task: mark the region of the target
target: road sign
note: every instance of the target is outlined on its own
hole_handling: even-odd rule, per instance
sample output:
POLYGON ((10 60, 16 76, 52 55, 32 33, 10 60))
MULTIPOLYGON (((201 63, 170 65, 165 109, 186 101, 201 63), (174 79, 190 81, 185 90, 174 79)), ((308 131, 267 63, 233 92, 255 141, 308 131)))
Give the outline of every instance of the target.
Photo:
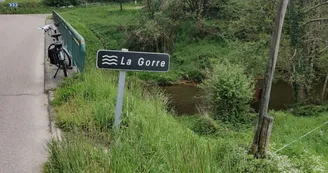
POLYGON ((18 7, 18 3, 9 3, 9 7, 18 7))
POLYGON ((116 102, 116 106, 114 126, 117 129, 119 129, 121 118, 123 104, 124 90, 125 85, 126 71, 144 71, 163 72, 167 72, 169 69, 170 61, 170 57, 168 54, 162 53, 137 52, 129 52, 128 49, 122 49, 122 51, 104 50, 99 50, 97 53, 97 60, 96 64, 98 68, 116 70, 120 71, 119 77, 117 98, 116 102))
POLYGON ((170 57, 168 54, 164 53, 160 53, 138 52, 129 52, 109 50, 99 50, 97 53, 97 67, 99 68, 115 70, 130 71, 142 71, 163 72, 167 72, 169 69, 170 61, 170 57))

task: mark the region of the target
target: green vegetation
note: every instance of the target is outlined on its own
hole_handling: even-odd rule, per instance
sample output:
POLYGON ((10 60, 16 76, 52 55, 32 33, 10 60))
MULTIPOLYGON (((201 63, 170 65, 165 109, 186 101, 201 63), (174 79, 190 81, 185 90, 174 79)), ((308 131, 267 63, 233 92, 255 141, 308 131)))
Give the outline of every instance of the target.
MULTIPOLYGON (((41 2, 41 0, 15 0, 15 2, 16 3, 20 4, 21 3, 34 2, 41 2)), ((14 1, 6 0, 5 1, 4 3, 8 4, 6 3, 14 2, 14 1)))
MULTIPOLYGON (((208 76, 212 67, 212 63, 222 60, 228 60, 232 63, 241 65, 248 69, 247 73, 257 76, 263 73, 264 69, 255 67, 264 67, 266 54, 265 45, 261 42, 250 42, 246 43, 238 41, 227 42, 219 38, 219 40, 214 39, 206 39, 190 40, 192 29, 186 30, 191 23, 182 23, 178 32, 182 32, 180 37, 185 35, 184 39, 180 38, 174 45, 171 50, 165 51, 171 54, 172 63, 170 71, 164 75, 160 73, 137 73, 140 79, 159 84, 173 83, 177 83, 182 80, 191 80, 199 82, 208 76)), ((132 5, 124 5, 124 16, 119 10, 118 6, 110 8, 106 6, 100 7, 92 7, 88 9, 92 16, 84 12, 85 8, 80 8, 63 13, 63 16, 73 24, 83 23, 90 31, 94 33, 100 42, 102 48, 116 50, 124 47, 134 51, 152 51, 150 40, 147 38, 158 33, 147 33, 152 31, 152 24, 147 25, 144 21, 150 20, 145 15, 143 11, 132 10, 136 7, 132 5), (145 43, 135 43, 137 38, 145 41, 145 43), (136 39, 131 32, 140 34, 136 39), (142 48, 136 45, 146 45, 142 48), (149 35, 142 36, 142 33, 149 35), (135 31, 135 28, 140 29, 135 31)), ((87 63, 92 65, 94 63, 87 63)))
MULTIPOLYGON (((55 102, 57 113, 56 117, 57 123, 64 131, 69 132, 62 142, 55 141, 50 144, 50 159, 45 168, 45 172, 84 172, 90 170, 94 172, 219 172, 277 172, 297 170, 303 170, 325 172, 328 159, 320 156, 328 151, 324 146, 328 139, 325 134, 328 130, 327 126, 321 129, 281 151, 283 155, 271 154, 269 160, 253 160, 251 156, 247 154, 247 149, 252 136, 253 127, 232 128, 223 123, 217 122, 207 117, 194 116, 173 118, 166 110, 166 97, 155 91, 145 93, 141 87, 130 78, 127 86, 134 89, 127 90, 123 122, 121 131, 117 133, 111 130, 114 114, 114 100, 116 93, 116 76, 94 71, 67 81, 57 92, 55 102)), ((328 114, 322 114, 314 118, 301 118, 280 112, 271 112, 275 119, 275 124, 272 139, 271 151, 274 151, 316 127, 328 118, 328 114)))
POLYGON ((113 1, 106 1, 100 0, 96 1, 92 0, 88 1, 88 0, 83 1, 81 0, 22 0, 8 1, 8 0, 4 2, 0 2, 0 14, 49 14, 53 11, 51 10, 55 10, 58 12, 69 10, 68 6, 73 5, 72 9, 73 8, 82 8, 88 6, 100 6, 98 5, 104 6, 109 5, 113 3, 113 1), (13 2, 18 3, 18 7, 9 7, 9 2, 13 2), (86 6, 85 3, 90 3, 86 6), (101 3, 99 4, 92 4, 94 3, 101 3))
POLYGON ((290 110, 291 113, 297 116, 307 116, 305 117, 315 116, 319 115, 319 114, 324 112, 328 112, 328 108, 327 103, 322 103, 324 104, 316 105, 301 105, 295 106, 292 108, 290 110))
MULTIPOLYGON (((147 5, 138 18, 138 22, 133 26, 128 28, 125 46, 131 50, 164 52, 168 52, 172 57, 172 70, 164 77, 159 74, 141 74, 141 79, 153 81, 157 83, 178 83, 182 80, 186 80, 200 82, 207 78, 213 67, 212 65, 222 60, 241 65, 247 68, 247 73, 256 76, 263 75, 267 44, 265 40, 268 36, 268 32, 261 29, 254 31, 259 33, 257 35, 264 35, 260 38, 255 38, 250 41, 246 39, 231 38, 231 35, 239 35, 235 32, 241 32, 229 29, 234 26, 235 18, 241 17, 242 13, 235 14, 229 11, 221 10, 220 5, 235 8, 233 2, 217 1, 208 2, 210 7, 203 6, 204 1, 200 2, 191 0, 185 1, 166 1, 162 6, 160 1, 154 0, 148 0, 147 5), (220 10, 219 16, 198 12, 208 10, 220 10)), ((257 13, 251 6, 245 6, 249 11, 257 13)), ((244 31, 246 35, 252 35, 251 31, 244 31)))
MULTIPOLYGON (((197 172, 328 172, 327 146, 328 138, 327 133, 328 127, 324 126, 282 150, 276 151, 328 120, 328 114, 320 109, 314 117, 301 109, 293 115, 285 112, 269 112, 275 119, 269 154, 267 159, 254 159, 248 152, 253 136, 256 114, 248 114, 246 102, 251 98, 252 81, 248 76, 263 74, 267 42, 269 37, 272 7, 267 1, 253 0, 249 4, 237 1, 219 1, 218 7, 207 9, 209 14, 213 10, 220 10, 220 14, 207 16, 202 13, 188 14, 172 1, 168 1, 169 8, 159 9, 160 5, 151 3, 144 9, 137 10, 133 5, 125 5, 123 11, 119 11, 119 5, 79 8, 60 13, 85 38, 87 47, 87 65, 86 72, 67 80, 56 90, 54 103, 56 124, 65 132, 62 141, 52 141, 49 145, 49 160, 44 166, 44 172, 197 172), (94 67, 95 56, 98 49, 120 49, 124 47, 133 50, 164 51, 172 54, 172 67, 170 72, 165 74, 141 73, 129 73, 126 86, 122 122, 120 131, 112 130, 117 88, 117 72, 100 70, 94 67), (176 83, 183 79, 201 81, 208 78, 208 94, 219 92, 219 97, 211 98, 218 110, 200 115, 179 117, 168 111, 167 105, 168 99, 160 90, 143 86, 145 82, 166 83, 176 83), (233 121, 228 123, 219 118, 210 118, 223 115, 232 116, 244 123, 243 127, 233 121), (185 16, 173 22, 174 16, 185 16), (225 108, 221 103, 230 103, 225 108), (167 32, 172 32, 169 38, 167 32), (305 116, 299 116, 303 111, 305 116)), ((188 7, 197 9, 200 4, 188 7)))
POLYGON ((42 3, 48 6, 55 7, 59 7, 72 5, 76 6, 77 5, 81 5, 79 4, 83 1, 77 0, 42 0, 42 3))
MULTIPOLYGON (((290 114, 286 114, 281 112, 273 113, 275 120, 275 126, 273 132, 272 140, 275 145, 274 148, 280 148, 305 134, 310 131, 327 121, 327 113, 320 114, 315 117, 301 117, 291 116, 290 114)), ((328 166, 328 159, 327 155, 321 155, 326 152, 327 152, 325 147, 322 147, 327 143, 327 139, 324 134, 327 132, 328 128, 327 126, 323 126, 323 127, 313 133, 298 141, 294 144, 281 151, 280 153, 292 157, 299 157, 312 155, 313 156, 318 157, 322 156, 322 162, 324 166, 328 166)))
POLYGON ((39 14, 48 13, 50 14, 52 9, 46 6, 39 2, 35 1, 20 1, 22 2, 18 2, 18 7, 9 7, 8 3, 0 3, 0 14, 39 14))
POLYGON ((252 99, 253 95, 254 87, 253 79, 245 75, 245 69, 239 66, 230 64, 225 62, 221 62, 215 66, 210 77, 202 83, 202 88, 204 89, 206 104, 213 115, 214 119, 218 119, 222 121, 228 122, 232 122, 236 125, 245 124, 249 124, 249 121, 252 121, 251 117, 247 116, 250 109, 250 105, 249 104, 252 99))

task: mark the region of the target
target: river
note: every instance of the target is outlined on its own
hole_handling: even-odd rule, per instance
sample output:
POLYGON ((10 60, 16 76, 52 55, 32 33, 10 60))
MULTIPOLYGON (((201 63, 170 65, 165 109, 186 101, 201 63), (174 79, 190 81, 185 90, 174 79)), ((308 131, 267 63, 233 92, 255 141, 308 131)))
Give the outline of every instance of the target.
MULTIPOLYGON (((179 115, 191 115, 199 113, 198 108, 200 101, 199 97, 202 91, 200 88, 195 85, 187 84, 182 85, 164 86, 161 87, 164 91, 170 98, 170 102, 169 107, 174 110, 179 115)), ((285 110, 287 105, 293 104, 293 94, 291 85, 286 82, 282 81, 278 81, 273 83, 272 88, 269 109, 278 110, 285 110)), ((314 88, 315 96, 319 98, 323 87, 323 82, 320 82, 320 84, 314 88)), ((259 106, 259 101, 254 100, 250 104, 253 109, 257 111, 259 106)), ((256 85, 258 89, 254 93, 254 98, 259 91, 259 86, 261 86, 264 80, 259 80, 256 85)), ((328 97, 326 92, 325 99, 328 97)))

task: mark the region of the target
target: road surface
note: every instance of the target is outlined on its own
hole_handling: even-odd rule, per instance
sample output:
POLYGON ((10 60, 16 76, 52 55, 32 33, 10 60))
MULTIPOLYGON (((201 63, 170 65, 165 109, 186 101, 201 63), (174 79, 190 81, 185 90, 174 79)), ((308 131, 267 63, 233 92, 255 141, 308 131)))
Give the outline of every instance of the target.
POLYGON ((46 142, 50 139, 49 126, 49 120, 47 110, 47 98, 44 92, 44 34, 36 27, 41 26, 45 23, 46 15, 0 15, 0 173, 33 173, 41 171, 41 166, 46 160, 46 142))

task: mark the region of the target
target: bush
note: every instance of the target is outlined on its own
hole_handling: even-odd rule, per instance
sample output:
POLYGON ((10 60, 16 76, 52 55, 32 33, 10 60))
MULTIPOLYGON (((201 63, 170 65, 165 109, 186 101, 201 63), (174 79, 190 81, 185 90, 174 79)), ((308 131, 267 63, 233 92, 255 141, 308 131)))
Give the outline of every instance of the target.
POLYGON ((290 111, 293 115, 298 116, 317 116, 321 113, 326 112, 328 111, 328 106, 326 105, 307 105, 303 106, 299 106, 291 109, 290 111))
POLYGON ((239 146, 234 143, 235 142, 229 141, 225 141, 223 145, 220 146, 217 150, 217 160, 220 161, 220 167, 227 172, 249 173, 266 172, 285 172, 283 171, 289 172, 289 169, 283 169, 282 171, 278 170, 278 164, 280 163, 279 160, 275 160, 274 158, 264 159, 254 159, 253 155, 249 155, 247 149, 243 146, 239 146))
POLYGON ((14 7, 9 7, 8 3, 0 3, 0 14, 34 14, 47 13, 51 13, 51 9, 47 7, 43 4, 39 2, 20 2, 18 7, 12 8, 14 7))
POLYGON ((244 68, 238 65, 233 65, 229 63, 223 63, 215 65, 211 75, 209 79, 205 80, 201 87, 204 89, 206 105, 211 111, 214 115, 214 119, 218 119, 227 122, 238 123, 236 124, 242 123, 244 124, 250 120, 250 117, 248 117, 247 112, 250 110, 249 103, 251 101, 253 94, 254 84, 253 79, 249 77, 244 74, 244 68))
POLYGON ((198 120, 192 125, 191 129, 196 133, 202 135, 208 135, 216 133, 219 129, 218 125, 216 124, 214 120, 209 117, 205 116, 200 116, 196 119, 198 120))
POLYGON ((153 52, 168 52, 172 49, 174 45, 175 33, 177 23, 168 18, 163 12, 159 12, 155 14, 153 19, 149 19, 148 16, 143 15, 140 20, 138 26, 130 26, 127 30, 127 36, 125 45, 132 50, 146 51, 153 52))
POLYGON ((65 6, 72 5, 76 5, 74 6, 81 4, 82 1, 80 0, 43 0, 43 3, 48 6, 56 7, 65 6))

